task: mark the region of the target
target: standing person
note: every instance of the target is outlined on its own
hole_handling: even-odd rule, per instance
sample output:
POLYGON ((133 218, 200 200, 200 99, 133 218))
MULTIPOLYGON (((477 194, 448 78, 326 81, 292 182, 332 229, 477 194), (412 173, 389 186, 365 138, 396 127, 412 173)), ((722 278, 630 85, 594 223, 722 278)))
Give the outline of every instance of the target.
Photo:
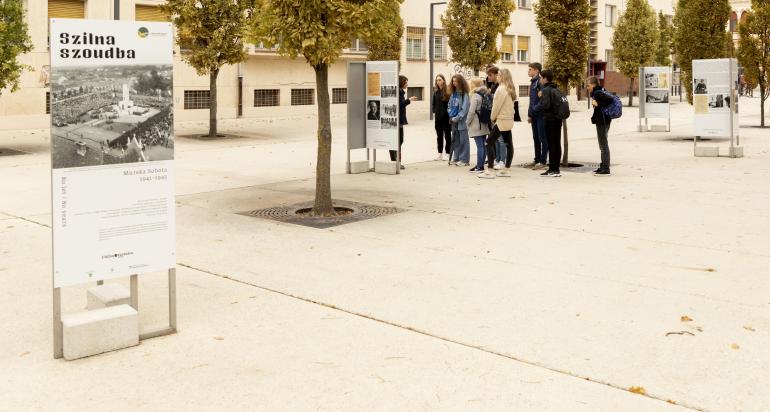
MULTIPOLYGON (((396 161, 397 157, 401 161, 401 147, 404 141, 404 137, 403 126, 408 124, 406 113, 406 107, 413 101, 417 100, 417 96, 413 96, 408 99, 406 97, 406 90, 408 86, 408 77, 399 74, 399 131, 398 129, 399 137, 399 150, 390 150, 390 157, 392 161, 396 161)), ((405 166, 401 162, 400 169, 405 171, 405 166)))
POLYGON ((472 93, 467 120, 468 128, 468 135, 474 139, 477 150, 477 154, 476 165, 469 171, 473 173, 479 173, 484 171, 486 138, 489 131, 487 123, 481 121, 479 114, 484 99, 487 94, 487 89, 484 85, 484 81, 480 78, 476 77, 470 81, 470 86, 472 93))
POLYGON ((517 95, 510 71, 507 69, 502 69, 499 74, 498 79, 499 86, 493 98, 493 105, 491 113, 491 120, 500 133, 503 144, 505 156, 503 166, 495 175, 499 177, 510 177, 510 171, 514 150, 512 142, 512 130, 514 122, 515 106, 514 102, 517 100, 517 95))
POLYGON ((529 94, 528 121, 531 125, 534 145, 534 159, 531 167, 535 170, 539 170, 546 167, 548 152, 548 144, 545 132, 545 128, 543 116, 534 114, 534 108, 540 101, 539 93, 541 89, 540 82, 542 67, 538 62, 529 64, 528 74, 531 79, 529 94))
POLYGON ((605 176, 610 175, 610 151, 608 143, 608 133, 612 119, 605 116, 604 109, 610 106, 614 103, 614 98, 606 92, 604 88, 599 83, 597 77, 593 76, 587 79, 588 91, 592 99, 591 103, 594 109, 591 119, 592 124, 596 124, 597 136, 601 154, 601 160, 600 167, 593 172, 596 176, 605 176))
POLYGON ((470 154, 467 120, 470 104, 469 87, 467 82, 463 76, 459 74, 455 74, 452 78, 450 87, 451 95, 448 106, 448 110, 450 121, 452 125, 452 160, 449 164, 455 164, 458 166, 469 166, 470 154))
POLYGON ((549 68, 541 72, 540 84, 541 82, 540 101, 534 108, 534 115, 543 115, 546 136, 549 150, 549 169, 541 174, 541 176, 548 177, 560 177, 561 139, 562 120, 557 114, 557 106, 562 95, 553 82, 553 73, 549 68))
MULTIPOLYGON (((487 137, 486 142, 487 167, 488 171, 494 170, 496 165, 498 167, 498 154, 502 149, 499 145, 500 132, 490 123, 488 126, 490 131, 487 137)), ((500 69, 493 65, 487 68, 487 74, 486 85, 489 95, 493 98, 494 95, 499 85, 498 80, 500 69)))
POLYGON ((438 74, 435 79, 433 101, 432 101, 434 117, 434 126, 437 136, 437 145, 438 155, 435 161, 449 160, 448 158, 451 147, 451 132, 452 128, 450 123, 447 109, 450 96, 449 88, 446 82, 445 78, 442 74, 438 74), (444 156, 442 151, 446 153, 444 156))

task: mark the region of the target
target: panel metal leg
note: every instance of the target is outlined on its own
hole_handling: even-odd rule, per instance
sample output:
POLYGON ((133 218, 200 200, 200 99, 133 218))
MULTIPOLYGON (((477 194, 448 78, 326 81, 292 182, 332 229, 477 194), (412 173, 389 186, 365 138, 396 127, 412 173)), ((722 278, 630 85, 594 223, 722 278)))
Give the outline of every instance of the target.
POLYGON ((63 328, 61 320, 61 288, 54 288, 53 291, 53 355, 55 359, 63 358, 63 328))
POLYGON ((130 275, 130 306, 134 308, 135 310, 139 311, 138 304, 138 275, 130 275))
POLYGON ((177 269, 173 268, 168 270, 169 306, 169 323, 170 329, 175 333, 177 329, 177 310, 176 287, 176 270, 177 269))

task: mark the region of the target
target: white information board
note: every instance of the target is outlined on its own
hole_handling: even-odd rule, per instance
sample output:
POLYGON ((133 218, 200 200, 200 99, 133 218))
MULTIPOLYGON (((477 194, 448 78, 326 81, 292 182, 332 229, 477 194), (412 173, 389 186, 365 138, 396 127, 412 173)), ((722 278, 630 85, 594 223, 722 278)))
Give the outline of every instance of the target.
POLYGON ((739 130, 737 93, 735 91, 734 79, 738 76, 737 59, 710 59, 708 60, 692 60, 692 81, 694 116, 694 135, 704 137, 738 137, 739 130))
POLYGON ((670 101, 671 71, 671 67, 643 67, 642 72, 641 81, 643 93, 641 97, 643 107, 640 113, 640 118, 657 118, 670 119, 670 101))
POLYGON ((398 61, 371 61, 366 63, 366 138, 367 148, 398 150, 399 107, 398 61))
POLYGON ((68 19, 50 20, 51 84, 51 127, 53 246, 53 281, 54 288, 153 271, 164 271, 175 267, 175 223, 173 101, 173 33, 171 23, 68 19))

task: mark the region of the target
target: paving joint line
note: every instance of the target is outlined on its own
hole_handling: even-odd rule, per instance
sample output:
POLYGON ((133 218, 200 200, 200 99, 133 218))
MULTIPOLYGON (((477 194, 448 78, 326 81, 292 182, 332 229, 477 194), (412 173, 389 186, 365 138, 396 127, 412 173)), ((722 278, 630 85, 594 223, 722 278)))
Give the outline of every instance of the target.
POLYGON ((28 222, 33 224, 51 229, 51 226, 32 220, 21 216, 19 216, 5 212, 0 212, 0 214, 7 216, 11 219, 16 219, 28 222))
POLYGON ((297 295, 287 292, 249 282, 226 275, 178 262, 177 265, 196 271, 221 278, 293 299, 323 307, 382 324, 412 332, 431 338, 436 339, 470 349, 476 350, 503 358, 576 379, 606 386, 612 389, 627 392, 633 395, 638 395, 670 405, 678 406, 700 412, 708 412, 706 409, 699 407, 666 399, 647 394, 640 394, 633 392, 628 388, 606 381, 594 379, 533 361, 531 361, 476 345, 441 336, 409 326, 403 325, 362 313, 342 308, 335 305, 297 295))

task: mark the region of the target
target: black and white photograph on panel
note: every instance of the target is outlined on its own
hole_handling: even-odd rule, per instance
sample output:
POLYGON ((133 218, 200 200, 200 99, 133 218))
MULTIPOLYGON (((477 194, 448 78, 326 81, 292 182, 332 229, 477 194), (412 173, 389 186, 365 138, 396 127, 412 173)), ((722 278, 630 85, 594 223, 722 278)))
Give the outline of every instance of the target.
POLYGON ((708 105, 710 109, 721 109, 725 108, 725 95, 723 94, 716 94, 714 95, 709 95, 709 101, 708 105))
POLYGON ((658 83, 659 78, 658 73, 645 73, 645 88, 650 89, 660 88, 659 87, 659 81, 658 83))
POLYGON ((646 96, 646 103, 669 103, 669 90, 645 90, 646 96))
POLYGON ((367 105, 367 120, 379 120, 381 116, 380 109, 380 101, 376 100, 368 100, 367 105))
POLYGON ((382 114, 384 116, 388 116, 393 117, 397 116, 398 112, 397 104, 387 104, 383 103, 381 106, 382 114))
POLYGON ((127 163, 172 160, 174 155, 172 84, 172 65, 142 65, 138 66, 113 66, 69 68, 58 68, 51 80, 51 109, 53 144, 52 165, 54 169, 127 163))
POLYGON ((698 79, 694 79, 693 82, 694 87, 693 88, 693 94, 708 94, 707 80, 702 78, 698 79))
POLYGON ((384 98, 394 98, 398 96, 398 91, 397 86, 393 85, 391 86, 382 86, 381 89, 381 97, 384 98))
POLYGON ((393 117, 392 118, 388 117, 383 117, 381 120, 381 128, 384 129, 394 129, 398 127, 398 125, 397 118, 393 117))

